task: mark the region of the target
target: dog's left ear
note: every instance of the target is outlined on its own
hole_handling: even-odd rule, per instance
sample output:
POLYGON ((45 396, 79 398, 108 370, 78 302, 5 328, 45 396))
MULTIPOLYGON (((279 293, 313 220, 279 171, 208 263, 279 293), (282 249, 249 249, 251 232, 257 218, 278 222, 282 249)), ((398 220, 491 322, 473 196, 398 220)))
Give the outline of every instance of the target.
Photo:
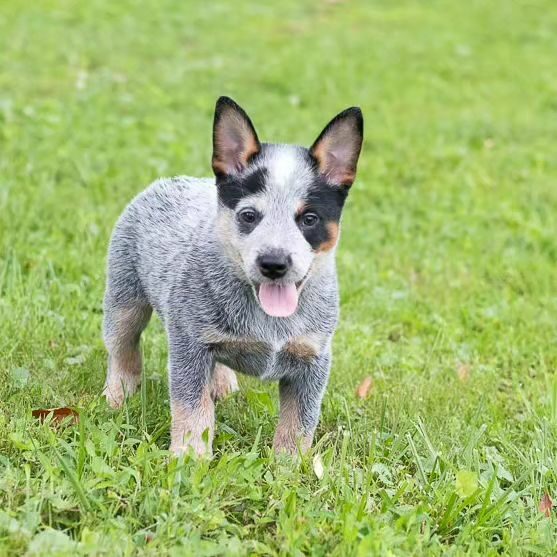
POLYGON ((249 163, 252 158, 260 151, 261 146, 252 122, 243 109, 229 97, 220 97, 216 103, 213 130, 213 147, 212 166, 216 177, 240 173, 249 163))
POLYGON ((363 140, 363 117, 360 108, 353 107, 345 110, 339 114, 326 126, 310 149, 310 153, 318 163, 319 170, 331 184, 350 187, 355 180, 358 160, 363 140))

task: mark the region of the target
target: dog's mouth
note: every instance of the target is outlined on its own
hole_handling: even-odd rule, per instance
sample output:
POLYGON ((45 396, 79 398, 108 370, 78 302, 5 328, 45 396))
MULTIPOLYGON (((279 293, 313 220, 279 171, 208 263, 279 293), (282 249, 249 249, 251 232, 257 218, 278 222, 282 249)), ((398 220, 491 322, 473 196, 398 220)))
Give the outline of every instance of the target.
POLYGON ((273 317, 288 317, 294 314, 298 306, 299 294, 301 288, 305 280, 296 282, 282 283, 265 282, 254 286, 257 298, 264 312, 273 317))

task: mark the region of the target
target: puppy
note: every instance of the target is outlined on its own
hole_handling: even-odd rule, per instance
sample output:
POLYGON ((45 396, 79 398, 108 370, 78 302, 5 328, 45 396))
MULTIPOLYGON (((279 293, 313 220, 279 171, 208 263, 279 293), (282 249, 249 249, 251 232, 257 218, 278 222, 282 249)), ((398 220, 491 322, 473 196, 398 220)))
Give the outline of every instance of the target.
POLYGON ((342 209, 355 176, 363 137, 363 117, 359 108, 350 108, 335 116, 309 149, 291 145, 261 143, 247 114, 232 100, 224 96, 217 100, 214 119, 212 166, 216 179, 182 177, 158 180, 132 201, 118 221, 110 242, 104 312, 104 339, 109 355, 104 393, 110 406, 117 409, 137 389, 141 376, 140 337, 155 308, 168 334, 170 399, 172 420, 170 450, 177 455, 190 450, 199 455, 211 454, 215 420, 214 402, 238 388, 234 371, 279 382, 280 415, 274 439, 274 450, 293 453, 310 448, 331 366, 331 343, 338 319, 339 307, 335 260, 342 209))

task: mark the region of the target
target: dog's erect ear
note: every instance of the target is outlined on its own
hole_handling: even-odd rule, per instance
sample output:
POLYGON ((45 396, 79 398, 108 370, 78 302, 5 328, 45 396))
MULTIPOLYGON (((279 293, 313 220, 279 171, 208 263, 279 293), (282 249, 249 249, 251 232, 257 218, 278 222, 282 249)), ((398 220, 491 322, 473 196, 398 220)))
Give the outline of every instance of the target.
POLYGON ((320 171, 330 183, 350 187, 355 179, 358 160, 363 140, 363 118, 361 110, 355 106, 345 110, 336 116, 324 129, 310 149, 310 153, 316 160, 320 171))
POLYGON ((242 108, 231 99, 223 96, 219 98, 216 104, 213 129, 213 146, 212 167, 216 176, 224 176, 241 172, 248 164, 252 157, 260 151, 261 146, 252 122, 242 108))

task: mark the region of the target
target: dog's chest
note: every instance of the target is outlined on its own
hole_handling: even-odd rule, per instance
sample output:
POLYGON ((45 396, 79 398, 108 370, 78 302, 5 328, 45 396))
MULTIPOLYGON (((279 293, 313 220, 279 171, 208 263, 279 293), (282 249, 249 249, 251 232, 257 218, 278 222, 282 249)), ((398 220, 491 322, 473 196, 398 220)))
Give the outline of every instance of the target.
POLYGON ((325 339, 323 335, 311 333, 280 340, 261 340, 253 338, 234 336, 214 332, 204 335, 204 340, 210 344, 215 354, 216 360, 239 372, 269 380, 278 379, 297 368, 304 367, 323 352, 325 344, 325 339))

